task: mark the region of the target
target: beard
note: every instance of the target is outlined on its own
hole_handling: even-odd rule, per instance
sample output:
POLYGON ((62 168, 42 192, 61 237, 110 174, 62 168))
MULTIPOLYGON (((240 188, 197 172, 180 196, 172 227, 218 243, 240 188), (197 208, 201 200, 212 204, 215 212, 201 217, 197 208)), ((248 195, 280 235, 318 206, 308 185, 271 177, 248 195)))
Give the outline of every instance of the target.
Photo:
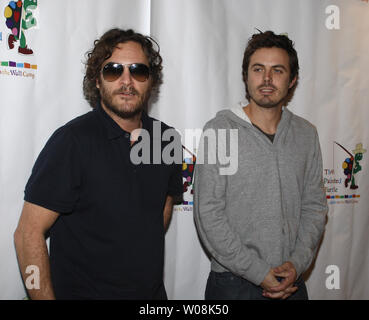
POLYGON ((268 85, 261 85, 256 88, 255 93, 253 91, 249 92, 250 100, 252 100, 260 107, 269 109, 277 107, 284 104, 286 99, 288 95, 288 91, 278 97, 274 97, 267 95, 261 96, 263 97, 258 97, 256 93, 261 89, 264 87, 272 88, 273 89, 277 92, 278 90, 274 85, 270 84, 268 85))
POLYGON ((100 94, 102 103, 106 106, 106 108, 122 119, 130 119, 136 116, 142 112, 145 108, 150 95, 150 91, 148 90, 141 94, 136 89, 131 86, 123 86, 120 88, 111 92, 108 91, 104 85, 100 82, 100 94), (114 97, 122 93, 131 95, 137 97, 137 102, 131 102, 127 99, 123 98, 119 103, 114 103, 114 97))

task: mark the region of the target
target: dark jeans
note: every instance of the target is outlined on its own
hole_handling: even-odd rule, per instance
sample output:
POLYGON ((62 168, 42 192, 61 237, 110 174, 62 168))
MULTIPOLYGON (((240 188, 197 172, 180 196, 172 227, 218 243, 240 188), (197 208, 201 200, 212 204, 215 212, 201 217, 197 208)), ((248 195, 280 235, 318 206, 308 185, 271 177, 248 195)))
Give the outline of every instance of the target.
MULTIPOLYGON (((205 300, 273 300, 262 296, 263 288, 254 284, 247 280, 237 276, 229 272, 224 272, 220 273, 211 271, 207 283, 205 295, 205 300)), ((299 288, 296 292, 287 298, 287 300, 308 300, 308 295, 305 283, 301 276, 296 280, 295 285, 299 288)))
POLYGON ((63 293, 58 290, 54 290, 57 300, 168 300, 166 291, 164 283, 160 283, 156 288, 154 288, 148 292, 146 291, 142 291, 138 290, 129 292, 130 291, 113 294, 110 292, 105 291, 99 295, 94 296, 83 293, 78 294, 68 291, 63 292, 63 293))

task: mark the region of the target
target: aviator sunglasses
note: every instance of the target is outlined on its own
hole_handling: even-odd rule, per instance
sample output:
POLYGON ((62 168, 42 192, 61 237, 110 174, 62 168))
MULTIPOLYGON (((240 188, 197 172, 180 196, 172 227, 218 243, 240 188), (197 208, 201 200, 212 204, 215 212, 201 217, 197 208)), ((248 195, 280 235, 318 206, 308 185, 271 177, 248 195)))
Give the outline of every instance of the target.
POLYGON ((113 62, 109 62, 103 67, 102 72, 103 77, 106 81, 111 82, 115 81, 116 80, 122 75, 124 71, 124 67, 127 66, 132 77, 136 80, 140 82, 144 82, 148 79, 150 74, 150 70, 148 66, 144 64, 140 63, 126 64, 122 64, 113 62))

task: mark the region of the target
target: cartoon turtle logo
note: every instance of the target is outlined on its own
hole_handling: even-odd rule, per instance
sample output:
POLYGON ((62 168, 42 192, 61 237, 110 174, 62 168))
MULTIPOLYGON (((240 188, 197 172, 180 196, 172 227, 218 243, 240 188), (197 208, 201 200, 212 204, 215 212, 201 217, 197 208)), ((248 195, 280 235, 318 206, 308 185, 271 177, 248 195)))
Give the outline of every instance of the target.
POLYGON ((353 154, 352 154, 345 148, 341 145, 339 143, 335 142, 338 146, 339 146, 350 155, 350 157, 345 159, 345 160, 342 165, 342 167, 346 176, 345 183, 345 187, 347 188, 349 183, 351 182, 350 189, 354 189, 352 190, 358 189, 358 186, 355 181, 355 174, 356 174, 363 169, 362 168, 359 162, 363 159, 363 154, 367 151, 363 147, 362 143, 358 143, 356 146, 355 150, 352 150, 353 154))
POLYGON ((33 14, 33 10, 37 9, 37 0, 20 0, 18 1, 10 1, 8 5, 6 6, 4 11, 4 15, 6 19, 6 25, 10 30, 11 32, 8 37, 8 45, 9 49, 14 49, 14 43, 19 41, 18 53, 25 55, 33 55, 33 49, 28 48, 26 39, 24 31, 36 26, 37 22, 33 14))

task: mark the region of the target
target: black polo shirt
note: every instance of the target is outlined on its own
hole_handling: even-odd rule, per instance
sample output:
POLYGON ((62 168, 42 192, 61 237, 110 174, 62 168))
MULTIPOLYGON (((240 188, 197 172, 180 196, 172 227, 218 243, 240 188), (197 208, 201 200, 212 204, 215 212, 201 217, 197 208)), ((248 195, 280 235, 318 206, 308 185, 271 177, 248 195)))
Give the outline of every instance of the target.
MULTIPOLYGON (((121 129, 117 123, 98 105, 94 110, 73 120, 57 130, 51 137, 38 157, 25 190, 25 200, 59 213, 59 217, 50 230, 50 264, 53 286, 57 298, 68 299, 78 298, 83 299, 150 299, 162 284, 164 256, 164 241, 163 210, 167 195, 177 196, 182 194, 181 164, 133 164, 130 159, 130 134, 121 129)), ((148 131, 153 140, 153 124, 156 120, 143 113, 142 118, 143 128, 148 131)), ((162 132, 170 127, 160 122, 162 132)), ((161 143, 161 150, 165 147, 166 143, 161 143)))

